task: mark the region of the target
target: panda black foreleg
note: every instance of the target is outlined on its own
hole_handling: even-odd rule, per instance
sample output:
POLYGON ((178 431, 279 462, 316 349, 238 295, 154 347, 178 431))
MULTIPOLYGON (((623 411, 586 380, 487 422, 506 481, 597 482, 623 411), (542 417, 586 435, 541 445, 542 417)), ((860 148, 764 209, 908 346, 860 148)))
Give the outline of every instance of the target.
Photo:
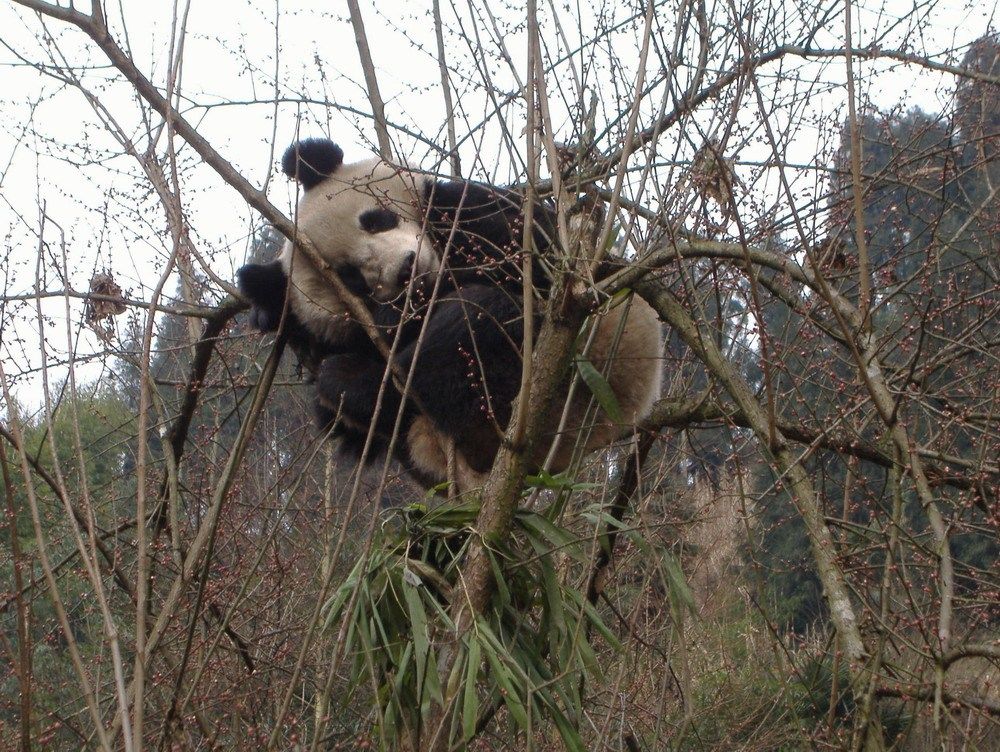
POLYGON ((365 352, 346 352, 332 355, 323 359, 317 372, 316 385, 318 400, 332 409, 342 411, 342 415, 351 425, 367 429, 374 421, 376 434, 385 437, 391 435, 401 401, 400 395, 391 378, 387 381, 383 391, 382 386, 386 368, 382 359, 365 352), (381 390, 383 394, 380 406, 378 401, 381 390))
POLYGON ((250 320, 251 325, 263 332, 274 331, 278 328, 285 303, 288 278, 279 261, 275 261, 267 264, 248 264, 240 268, 236 274, 239 289, 251 303, 250 320))
POLYGON ((500 438, 510 419, 511 405, 520 388, 523 320, 519 302, 510 290, 492 285, 462 287, 439 300, 431 315, 421 343, 412 342, 399 353, 398 361, 405 372, 416 359, 416 366, 413 370, 412 389, 423 411, 439 430, 453 440, 457 449, 475 471, 482 472, 489 469, 499 447, 500 438))
MULTIPOLYGON (((368 440, 368 429, 353 425, 347 425, 337 411, 332 409, 321 399, 317 399, 315 406, 316 421, 321 431, 328 434, 328 438, 339 440, 338 447, 341 454, 346 455, 355 461, 359 461, 364 453, 364 448, 368 440)), ((395 446, 393 457, 408 474, 423 488, 431 488, 439 482, 439 478, 424 471, 412 461, 405 439, 400 439, 395 446)), ((391 436, 376 433, 372 437, 368 453, 365 456, 366 464, 372 464, 386 454, 391 436)), ((404 415, 404 429, 410 420, 410 415, 404 415)), ((400 434, 405 437, 405 430, 400 434)))
POLYGON ((266 264, 247 264, 237 271, 238 288, 251 303, 249 322, 255 329, 264 332, 276 332, 285 316, 283 329, 288 342, 304 368, 311 373, 315 370, 320 359, 335 349, 330 343, 321 340, 309 332, 290 307, 285 311, 288 282, 288 278, 279 260, 266 264))
MULTIPOLYGON (((320 433, 330 440, 339 440, 338 447, 340 453, 348 456, 356 461, 360 459, 364 451, 364 447, 368 440, 368 431, 359 427, 347 424, 339 410, 333 409, 321 399, 317 399, 314 404, 314 411, 316 423, 320 433)), ((387 439, 377 434, 372 437, 371 445, 366 458, 367 462, 371 462, 385 454, 387 447, 387 439)))
MULTIPOLYGON (((418 408, 449 438, 474 471, 483 472, 490 468, 511 415, 511 404, 520 388, 523 321, 519 300, 508 290, 494 285, 467 286, 446 295, 435 304, 419 345, 417 332, 408 333, 395 357, 397 368, 406 375, 412 368, 411 391, 416 403, 406 407, 403 417, 403 437, 418 408)), ((376 435, 386 440, 391 434, 402 399, 392 380, 387 382, 379 411, 375 409, 385 370, 384 362, 376 353, 355 350, 326 357, 319 368, 316 385, 319 402, 338 407, 351 430, 367 429, 374 421, 376 435)))

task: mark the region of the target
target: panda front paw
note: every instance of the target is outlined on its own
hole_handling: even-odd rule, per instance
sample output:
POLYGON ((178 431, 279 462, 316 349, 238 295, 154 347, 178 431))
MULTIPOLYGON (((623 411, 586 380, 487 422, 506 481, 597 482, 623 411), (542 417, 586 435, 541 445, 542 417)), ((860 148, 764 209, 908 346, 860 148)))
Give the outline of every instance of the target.
POLYGON ((264 333, 276 331, 280 323, 281 311, 275 311, 271 309, 256 305, 251 305, 249 316, 249 322, 252 327, 257 330, 264 333))
POLYGON ((280 263, 276 261, 268 264, 248 264, 237 270, 237 280, 239 289, 251 304, 250 317, 250 324, 259 331, 266 332, 276 331, 280 323, 285 301, 288 279, 280 263))

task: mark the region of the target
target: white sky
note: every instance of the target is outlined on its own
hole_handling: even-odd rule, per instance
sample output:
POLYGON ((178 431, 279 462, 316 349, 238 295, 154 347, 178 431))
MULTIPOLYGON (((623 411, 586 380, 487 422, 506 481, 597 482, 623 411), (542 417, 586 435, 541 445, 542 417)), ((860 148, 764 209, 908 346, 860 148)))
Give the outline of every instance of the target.
MULTIPOLYGON (((0 81, 0 258, 6 259, 5 295, 30 294, 35 284, 40 205, 50 218, 45 240, 58 252, 56 222, 66 233, 71 287, 82 292, 95 272, 107 268, 131 297, 147 299, 171 244, 162 213, 135 164, 100 127, 84 97, 22 62, 47 62, 49 54, 60 54, 77 66, 93 66, 82 74, 86 83, 132 138, 143 141, 143 127, 131 89, 79 31, 7 3, 0 7, 0 81), (43 30, 56 40, 58 49, 41 37, 43 30)), ((351 160, 368 156, 374 134, 366 119, 293 100, 275 107, 275 9, 278 5, 278 97, 328 99, 368 112, 353 33, 345 5, 335 1, 279 3, 193 0, 187 22, 181 90, 189 104, 185 115, 254 185, 263 186, 285 146, 293 139, 299 116, 303 135, 331 134, 351 160)), ((429 2, 362 2, 362 7, 389 119, 444 146, 444 111, 429 2)), ((911 50, 950 61, 942 52, 962 48, 996 24, 996 3, 939 2, 896 29, 894 21, 915 8, 913 2, 859 2, 856 43, 864 47, 877 37, 885 49, 909 40, 911 50)), ((248 238, 257 221, 241 200, 188 149, 180 148, 184 205, 193 237, 219 276, 229 279, 245 258, 248 238)), ((461 36, 452 4, 442 1, 447 51, 460 112, 459 135, 467 133, 489 113, 489 103, 474 86, 480 79, 475 60, 484 59, 499 91, 515 92, 515 78, 494 60, 495 46, 487 37, 481 42, 491 53, 483 56, 461 36)), ((840 122, 845 93, 843 61, 811 63, 795 59, 787 63, 806 83, 817 78, 828 84, 787 117, 799 123, 785 154, 788 162, 808 164, 816 161, 818 132, 810 123, 840 122)), ((954 80, 916 68, 879 62, 859 64, 862 95, 882 109, 905 103, 933 112, 947 108, 954 80)), ((172 4, 147 0, 122 0, 128 45, 141 70, 162 89, 168 65, 172 4)), ((38 404, 39 327, 31 304, 5 306, 0 353, 9 376, 22 375, 15 386, 22 402, 38 404)), ((501 182, 520 177, 509 159, 500 158, 498 127, 483 128, 461 149, 464 175, 501 182)), ((597 13, 627 19, 626 4, 610 0, 583 13, 578 23, 568 11, 560 17, 570 39, 591 33, 597 13)), ((45 302, 47 350, 56 361, 67 353, 62 300, 45 302)), ((398 153, 413 164, 432 169, 436 162, 426 145, 396 131, 398 153)), ((615 36, 616 54, 635 62, 634 29, 626 26, 615 36)), ((293 191, 279 174, 268 185, 272 201, 288 209, 293 191)), ((525 37, 521 32, 503 38, 523 78, 525 37)), ((843 13, 837 10, 818 46, 841 45, 843 13)), ((102 345, 85 329, 78 343, 79 354, 101 353, 102 345)), ((522 132, 523 107, 509 108, 508 125, 516 139, 522 132)), ((750 162, 769 157, 758 140, 739 153, 750 162)), ((61 290, 63 283, 44 262, 43 289, 61 290)), ((70 325, 78 333, 83 306, 74 302, 70 325)), ((613 89, 612 82, 596 77, 592 82, 601 95, 613 89)), ((564 69, 547 83, 552 91, 569 80, 564 69)), ((804 202, 816 180, 807 175, 802 186, 804 202)), ((461 7, 463 29, 473 28, 465 5, 461 7)), ((82 371, 86 379, 100 374, 100 364, 82 371)), ((774 191, 767 178, 756 185, 758 191, 774 191)), ((793 97, 795 83, 785 80, 783 93, 793 97)), ((564 110, 555 106, 555 123, 565 123, 564 110)), ((495 11, 511 19, 510 5, 495 11)), ((557 45, 549 25, 545 39, 557 45)), ((483 35, 489 23, 481 19, 478 26, 483 35)))

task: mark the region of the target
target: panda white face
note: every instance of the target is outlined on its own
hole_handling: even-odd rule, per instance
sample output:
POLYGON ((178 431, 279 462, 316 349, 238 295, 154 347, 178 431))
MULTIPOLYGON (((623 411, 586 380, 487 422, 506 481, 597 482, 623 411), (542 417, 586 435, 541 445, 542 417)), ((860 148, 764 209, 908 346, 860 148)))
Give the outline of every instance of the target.
POLYGON ((354 247, 355 255, 342 265, 360 274, 366 284, 367 290, 378 302, 386 302, 398 296, 405 288, 412 276, 418 276, 436 270, 434 254, 421 248, 421 229, 419 224, 402 216, 390 207, 377 206, 364 211, 355 218, 358 228, 357 242, 354 247))
MULTIPOLYGON (((411 277, 435 273, 440 265, 437 255, 422 231, 423 221, 419 198, 422 178, 402 168, 375 159, 349 165, 340 165, 334 173, 306 190, 299 201, 296 222, 300 231, 311 239, 322 258, 339 272, 351 291, 383 303, 392 300, 404 291, 411 277)), ((304 323, 317 334, 335 342, 345 317, 345 308, 330 286, 309 261, 296 252, 291 242, 286 242, 280 257, 284 269, 291 281, 291 304, 304 323)))

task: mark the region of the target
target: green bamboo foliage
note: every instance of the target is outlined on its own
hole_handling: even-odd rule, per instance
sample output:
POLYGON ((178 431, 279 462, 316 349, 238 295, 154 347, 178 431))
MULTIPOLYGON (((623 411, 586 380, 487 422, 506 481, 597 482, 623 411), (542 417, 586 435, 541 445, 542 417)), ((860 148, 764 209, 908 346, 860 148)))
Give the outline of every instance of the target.
POLYGON ((552 723, 569 750, 585 750, 580 734, 582 674, 597 675, 601 667, 588 635, 595 635, 617 652, 621 644, 580 590, 566 583, 564 562, 588 563, 590 543, 534 511, 519 510, 510 541, 489 548, 497 584, 491 608, 458 638, 448 612, 452 598, 461 596, 456 583, 458 565, 472 536, 479 503, 458 501, 429 510, 418 504, 402 512, 402 525, 395 531, 382 533, 369 556, 361 560, 325 607, 326 629, 339 628, 347 640, 341 647, 351 659, 352 686, 373 685, 379 708, 379 726, 382 748, 391 748, 400 737, 419 738, 432 712, 444 706, 451 746, 472 740, 483 723, 504 707, 511 724, 523 733, 552 723), (438 657, 446 650, 458 651, 444 686, 438 672, 438 657))

